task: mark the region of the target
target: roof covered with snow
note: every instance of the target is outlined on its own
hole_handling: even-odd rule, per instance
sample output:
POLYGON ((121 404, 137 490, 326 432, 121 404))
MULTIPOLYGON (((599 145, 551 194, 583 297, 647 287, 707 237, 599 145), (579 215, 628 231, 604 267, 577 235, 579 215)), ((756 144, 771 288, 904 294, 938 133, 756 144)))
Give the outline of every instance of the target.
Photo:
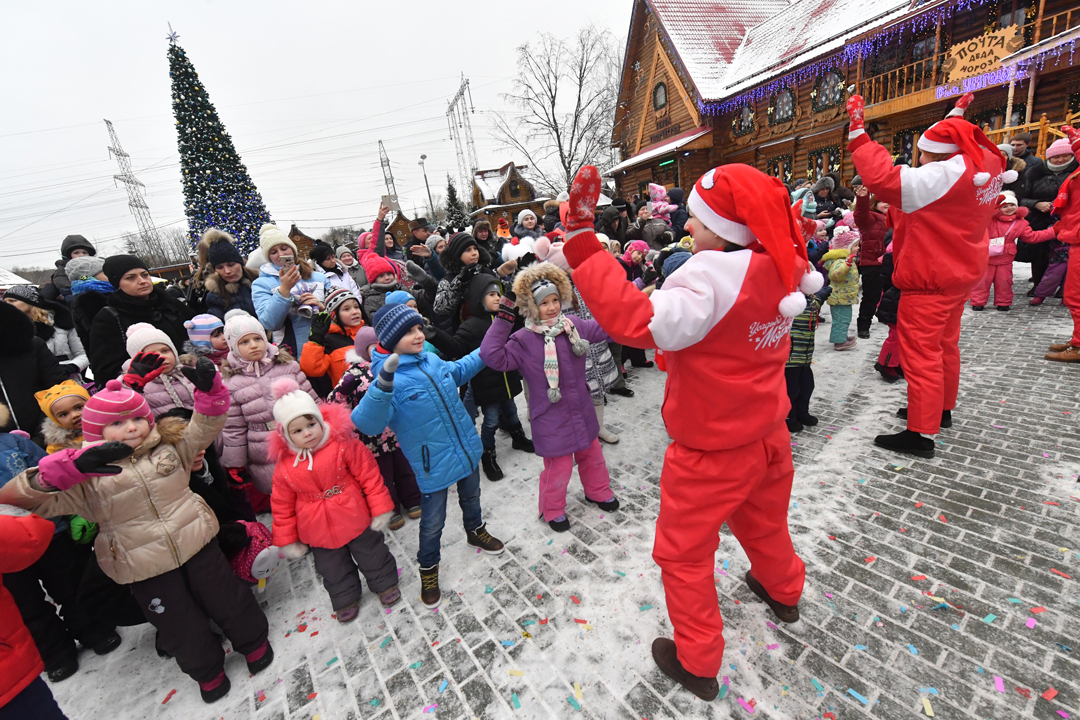
POLYGON ((751 28, 788 7, 788 0, 649 0, 650 5, 663 27, 683 65, 703 97, 711 99, 715 90, 721 88, 730 63, 734 57, 743 39, 751 28))
POLYGON ((0 288, 5 290, 15 285, 33 284, 28 280, 14 273, 3 268, 0 268, 0 288))
POLYGON ((488 202, 495 202, 502 188, 516 169, 520 177, 528 182, 526 173, 528 165, 516 165, 512 161, 500 168, 489 170, 478 170, 474 176, 474 182, 483 199, 488 202))
POLYGON ((799 0, 790 4, 784 0, 648 0, 681 62, 694 83, 702 100, 717 101, 776 77, 800 65, 838 50, 849 39, 904 14, 911 6, 911 0, 799 0))

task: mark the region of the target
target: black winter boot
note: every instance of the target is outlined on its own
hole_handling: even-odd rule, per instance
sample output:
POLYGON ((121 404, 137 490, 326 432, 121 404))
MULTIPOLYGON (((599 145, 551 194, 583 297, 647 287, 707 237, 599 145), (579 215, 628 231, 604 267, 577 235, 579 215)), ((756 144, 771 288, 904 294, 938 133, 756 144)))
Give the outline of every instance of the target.
POLYGON ((485 476, 491 481, 498 481, 504 478, 504 474, 497 462, 496 453, 496 448, 490 448, 484 450, 481 460, 485 476))
POLYGON ((509 429, 509 433, 512 439, 512 447, 516 450, 521 450, 530 453, 534 453, 535 451, 533 442, 526 435, 520 422, 509 429))
POLYGON ((933 458, 935 454, 935 445, 932 439, 922 437, 919 433, 904 429, 899 433, 888 435, 876 435, 874 442, 877 446, 893 451, 925 458, 933 458))

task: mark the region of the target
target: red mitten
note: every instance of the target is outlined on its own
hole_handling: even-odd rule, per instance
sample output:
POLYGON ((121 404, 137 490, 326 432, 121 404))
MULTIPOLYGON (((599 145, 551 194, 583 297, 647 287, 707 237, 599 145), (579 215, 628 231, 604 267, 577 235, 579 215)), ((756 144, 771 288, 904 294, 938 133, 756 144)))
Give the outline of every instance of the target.
POLYGON ((1069 125, 1062 125, 1062 131, 1065 132, 1070 144, 1071 149, 1074 154, 1074 156, 1080 158, 1080 131, 1069 125))
POLYGON ((139 352, 132 358, 128 370, 123 377, 123 382, 137 392, 142 393, 146 385, 163 373, 165 359, 156 353, 139 352))
POLYGON ((850 118, 849 131, 864 130, 864 112, 865 106, 863 96, 856 94, 850 96, 847 102, 846 108, 850 118))
POLYGON ((974 100, 974 93, 968 92, 961 97, 956 103, 955 108, 960 110, 962 114, 974 100))
POLYGON ((565 225, 567 233, 584 228, 592 229, 595 223, 595 211, 601 187, 601 180, 597 167, 586 165, 579 170, 571 186, 569 200, 569 205, 565 225))
POLYGON ((252 483, 241 474, 245 472, 245 468, 229 468, 228 472, 230 479, 237 488, 244 488, 249 487, 252 483))

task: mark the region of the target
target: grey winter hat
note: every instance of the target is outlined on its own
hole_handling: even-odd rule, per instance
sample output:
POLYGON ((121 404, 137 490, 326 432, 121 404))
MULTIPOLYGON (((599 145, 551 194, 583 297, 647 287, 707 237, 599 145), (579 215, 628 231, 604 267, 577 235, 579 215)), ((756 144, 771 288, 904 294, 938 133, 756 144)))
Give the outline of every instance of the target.
POLYGON ((438 243, 444 240, 443 236, 436 234, 432 234, 425 242, 426 246, 434 253, 438 243))
POLYGON ((812 186, 811 191, 816 194, 822 190, 834 191, 835 185, 832 179, 824 175, 819 181, 812 186))
POLYGON ((70 259, 65 266, 65 271, 70 282, 93 277, 102 271, 104 259, 96 256, 85 256, 70 259))
POLYGON ((552 281, 546 278, 539 278, 531 285, 530 290, 533 296, 534 303, 539 306, 546 297, 550 295, 559 295, 558 289, 552 281))
POLYGON ((1010 160, 1014 158, 1014 149, 1011 144, 1006 143, 996 145, 1010 160))

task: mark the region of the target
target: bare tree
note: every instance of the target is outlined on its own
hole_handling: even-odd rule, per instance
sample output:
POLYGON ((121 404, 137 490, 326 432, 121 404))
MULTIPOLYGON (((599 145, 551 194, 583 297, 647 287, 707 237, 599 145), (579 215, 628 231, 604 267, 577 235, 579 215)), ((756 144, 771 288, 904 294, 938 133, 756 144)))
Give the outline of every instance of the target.
POLYGON ((56 268, 24 268, 16 267, 11 269, 11 272, 25 279, 35 285, 42 285, 50 282, 52 275, 56 268))
POLYGON ((519 111, 517 119, 511 120, 501 113, 495 114, 495 133, 506 145, 525 156, 542 188, 555 194, 568 188, 579 169, 586 164, 609 166, 615 163, 611 142, 619 86, 620 60, 613 37, 609 31, 591 26, 581 29, 573 40, 568 40, 544 33, 535 44, 525 43, 517 48, 518 69, 513 92, 504 94, 504 98, 519 111))
POLYGON ((345 244, 355 245, 358 237, 364 231, 353 226, 349 226, 333 227, 323 234, 320 239, 335 248, 345 244))
POLYGON ((156 268, 182 264, 189 262, 192 248, 189 244, 188 235, 186 228, 173 226, 158 229, 160 241, 154 242, 137 233, 128 233, 123 238, 123 245, 128 253, 138 256, 152 268, 156 268))

